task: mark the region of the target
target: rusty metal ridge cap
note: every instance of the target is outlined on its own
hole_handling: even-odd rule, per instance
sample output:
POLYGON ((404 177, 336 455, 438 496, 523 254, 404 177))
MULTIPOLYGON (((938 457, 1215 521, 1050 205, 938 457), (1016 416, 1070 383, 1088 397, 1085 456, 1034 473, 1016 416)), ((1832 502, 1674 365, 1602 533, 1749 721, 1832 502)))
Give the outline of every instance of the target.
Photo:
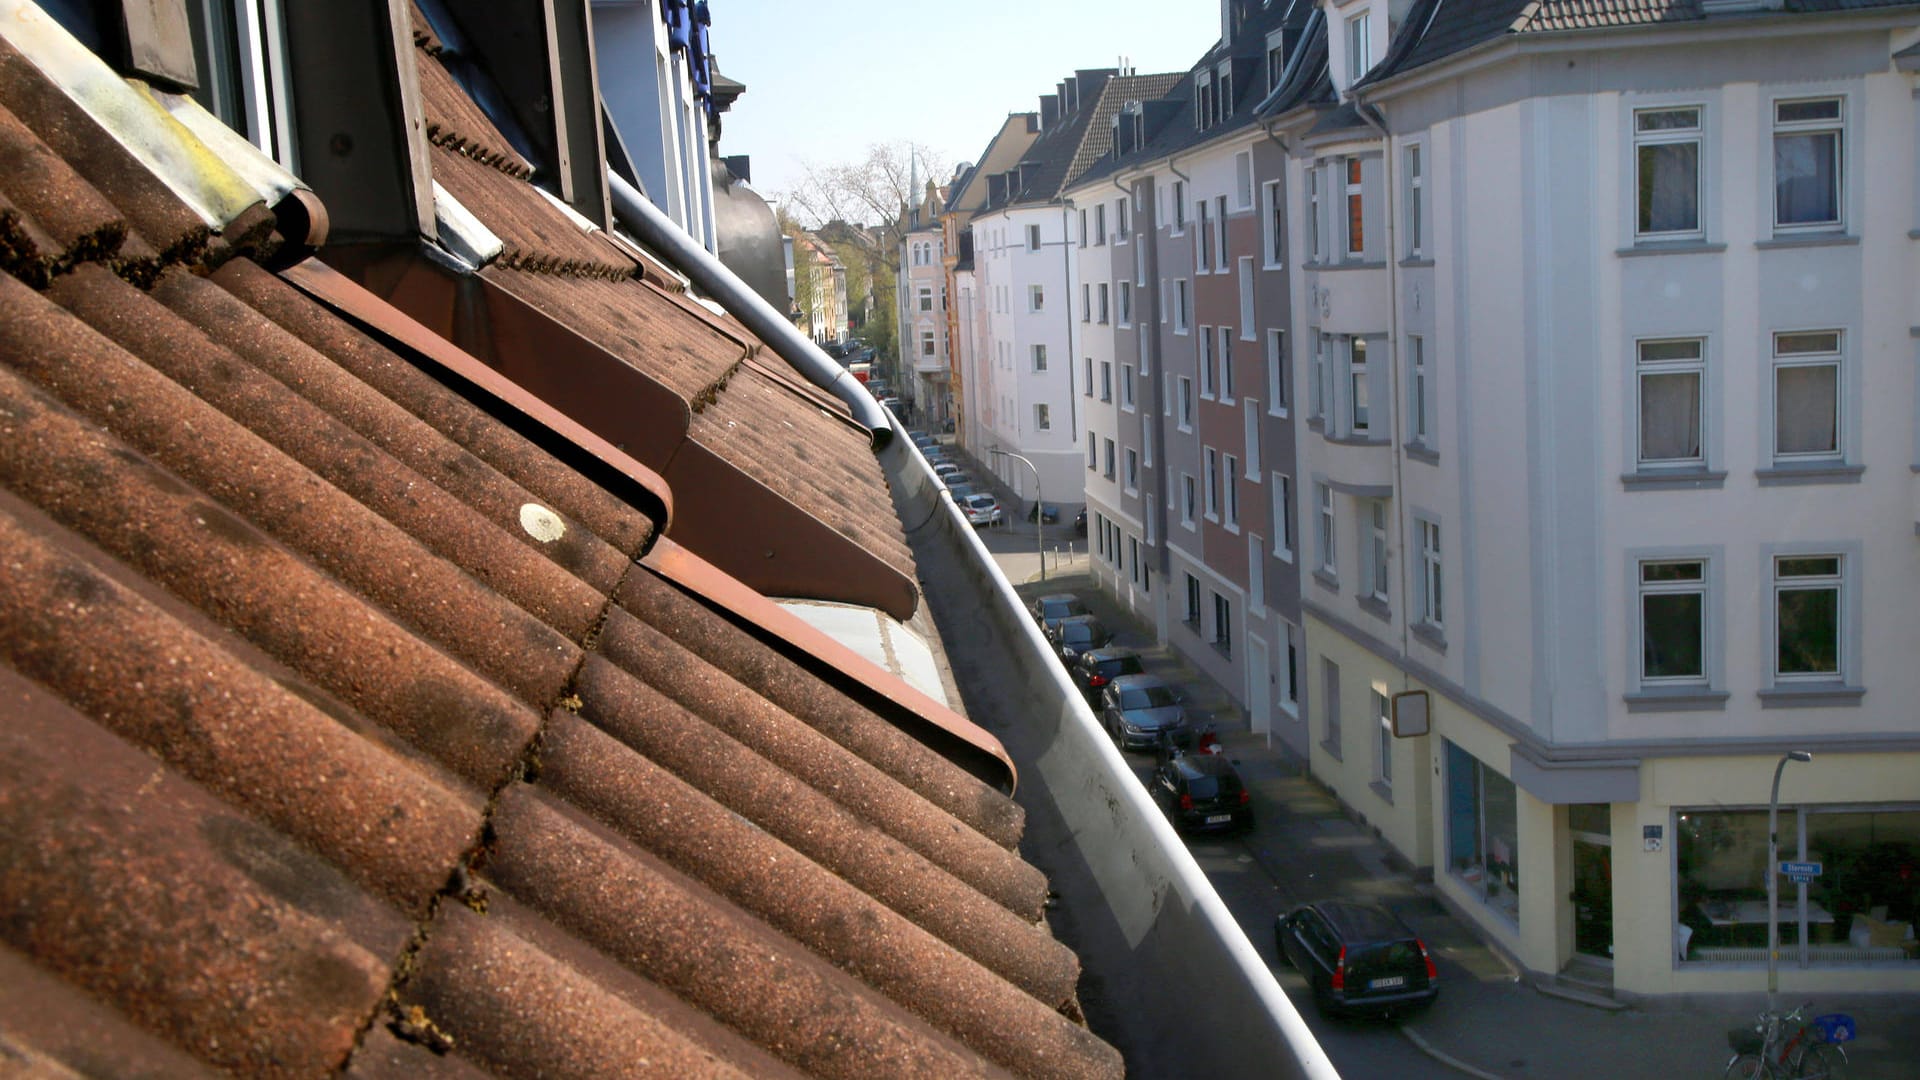
POLYGON ((992 734, 857 653, 667 537, 662 536, 640 562, 666 580, 746 623, 755 633, 787 643, 907 713, 998 762, 1005 770, 1003 789, 1010 794, 1017 790, 1018 770, 1006 749, 992 734))
POLYGON ((634 482, 658 503, 656 537, 671 527, 673 499, 669 485, 658 473, 463 350, 439 336, 343 274, 313 257, 280 271, 280 277, 338 314, 375 330, 472 385, 634 482))

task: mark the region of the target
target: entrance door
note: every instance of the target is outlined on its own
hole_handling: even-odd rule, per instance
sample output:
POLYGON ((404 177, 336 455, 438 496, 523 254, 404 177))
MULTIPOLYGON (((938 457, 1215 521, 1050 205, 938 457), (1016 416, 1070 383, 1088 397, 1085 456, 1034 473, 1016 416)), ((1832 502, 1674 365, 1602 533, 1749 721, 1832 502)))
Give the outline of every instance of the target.
POLYGON ((1268 734, 1271 730, 1271 705, 1270 660, 1265 642, 1249 633, 1248 642, 1248 691, 1247 700, 1251 718, 1250 729, 1255 734, 1268 734))
POLYGON ((1613 947, 1610 806, 1603 804, 1569 806, 1570 837, 1572 842, 1574 880, 1573 889, 1575 944, 1576 953, 1611 959, 1613 947))

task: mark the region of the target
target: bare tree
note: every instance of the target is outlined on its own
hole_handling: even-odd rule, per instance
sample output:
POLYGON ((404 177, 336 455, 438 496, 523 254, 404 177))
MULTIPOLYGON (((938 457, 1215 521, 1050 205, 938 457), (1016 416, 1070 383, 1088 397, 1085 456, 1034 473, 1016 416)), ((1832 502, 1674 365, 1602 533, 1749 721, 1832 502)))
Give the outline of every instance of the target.
POLYGON ((865 158, 857 162, 825 163, 803 162, 803 176, 795 189, 786 193, 783 203, 789 213, 815 227, 836 220, 879 227, 896 239, 899 214, 921 193, 915 190, 916 173, 921 186, 929 179, 944 180, 951 164, 938 151, 903 140, 869 145, 865 158))

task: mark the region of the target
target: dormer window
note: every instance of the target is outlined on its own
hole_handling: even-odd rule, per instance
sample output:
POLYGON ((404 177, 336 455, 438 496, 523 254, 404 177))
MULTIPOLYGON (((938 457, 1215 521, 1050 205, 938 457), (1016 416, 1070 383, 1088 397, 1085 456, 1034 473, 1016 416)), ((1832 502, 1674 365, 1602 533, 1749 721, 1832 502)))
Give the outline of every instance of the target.
POLYGON ((1231 62, 1223 62, 1218 69, 1217 80, 1218 90, 1216 95, 1217 117, 1222 122, 1232 115, 1233 108, 1232 69, 1231 62))
POLYGON ((1204 130, 1211 126, 1213 114, 1213 89, 1212 74, 1209 70, 1196 74, 1195 87, 1196 128, 1204 130))
POLYGON ((1346 30, 1348 80, 1345 84, 1350 87, 1359 81, 1371 65, 1370 36, 1368 14, 1364 11, 1348 20, 1346 30))

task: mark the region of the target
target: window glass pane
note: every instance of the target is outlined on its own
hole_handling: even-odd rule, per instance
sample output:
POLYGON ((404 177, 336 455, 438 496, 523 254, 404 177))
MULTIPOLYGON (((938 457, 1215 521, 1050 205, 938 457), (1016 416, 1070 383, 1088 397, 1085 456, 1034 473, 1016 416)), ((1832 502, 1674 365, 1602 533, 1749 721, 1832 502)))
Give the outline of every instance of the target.
POLYGON ((1699 126, 1699 110, 1694 108, 1655 110, 1636 112, 1637 131, 1648 132, 1695 129, 1699 126))
POLYGON ((1805 674, 1838 674, 1837 660, 1839 595, 1837 587, 1780 589, 1777 596, 1778 640, 1777 672, 1782 675, 1805 674))
POLYGON ((1834 353, 1839 351, 1839 335, 1836 331, 1783 334, 1775 335, 1775 352, 1780 355, 1834 353))
POLYGON ((1782 225, 1838 222, 1839 218, 1838 156, 1839 132, 1777 134, 1774 139, 1776 202, 1776 221, 1782 225))
POLYGON ((1807 859, 1822 862, 1823 871, 1809 887, 1809 901, 1834 920, 1830 924, 1819 920, 1810 929, 1810 940, 1818 944, 1824 939, 1863 953, 1860 959, 1895 960, 1905 939, 1904 929, 1894 924, 1913 926, 1920 915, 1920 891, 1915 884, 1920 878, 1920 810, 1806 813, 1807 859))
POLYGON ((1639 148, 1639 206, 1638 229, 1644 233, 1695 231, 1699 228, 1698 143, 1692 141, 1643 146, 1639 148))
POLYGON ((1812 557, 1782 558, 1778 560, 1777 575, 1781 577, 1838 576, 1840 559, 1836 556, 1818 556, 1812 557))
POLYGON ((1696 562, 1675 562, 1671 563, 1648 563, 1642 565, 1642 580, 1649 583, 1673 581, 1699 581, 1703 579, 1703 564, 1696 562))
MULTIPOLYGON (((1677 921, 1693 930, 1687 955, 1694 959, 1712 959, 1710 950, 1732 948, 1764 950, 1767 936, 1766 867, 1768 850, 1767 811, 1688 811, 1678 815, 1675 844, 1680 912, 1677 921)), ((1782 887, 1779 925, 1782 943, 1798 942, 1798 923, 1790 903, 1791 887, 1782 887)), ((1798 852, 1790 811, 1781 816, 1782 858, 1791 858, 1798 852)))
POLYGON ((1837 366, 1829 364, 1783 366, 1776 371, 1776 452, 1782 454, 1811 454, 1832 453, 1837 450, 1837 366))
POLYGON ((1667 374, 1642 374, 1641 379, 1641 459, 1645 461, 1676 460, 1698 460, 1701 455, 1700 375, 1696 372, 1678 372, 1667 374))
POLYGON ((1645 363, 1668 361, 1698 361, 1702 354, 1702 343, 1697 340, 1675 340, 1671 341, 1650 341, 1639 343, 1639 359, 1645 363))
POLYGON ((1642 597, 1643 615, 1643 677, 1648 679, 1667 678, 1698 678, 1704 676, 1702 620, 1704 596, 1696 592, 1646 595, 1642 597))
POLYGON ((1777 102, 1776 107, 1776 120, 1781 124, 1808 121, 1839 120, 1841 107, 1839 99, 1823 99, 1810 101, 1777 102))

